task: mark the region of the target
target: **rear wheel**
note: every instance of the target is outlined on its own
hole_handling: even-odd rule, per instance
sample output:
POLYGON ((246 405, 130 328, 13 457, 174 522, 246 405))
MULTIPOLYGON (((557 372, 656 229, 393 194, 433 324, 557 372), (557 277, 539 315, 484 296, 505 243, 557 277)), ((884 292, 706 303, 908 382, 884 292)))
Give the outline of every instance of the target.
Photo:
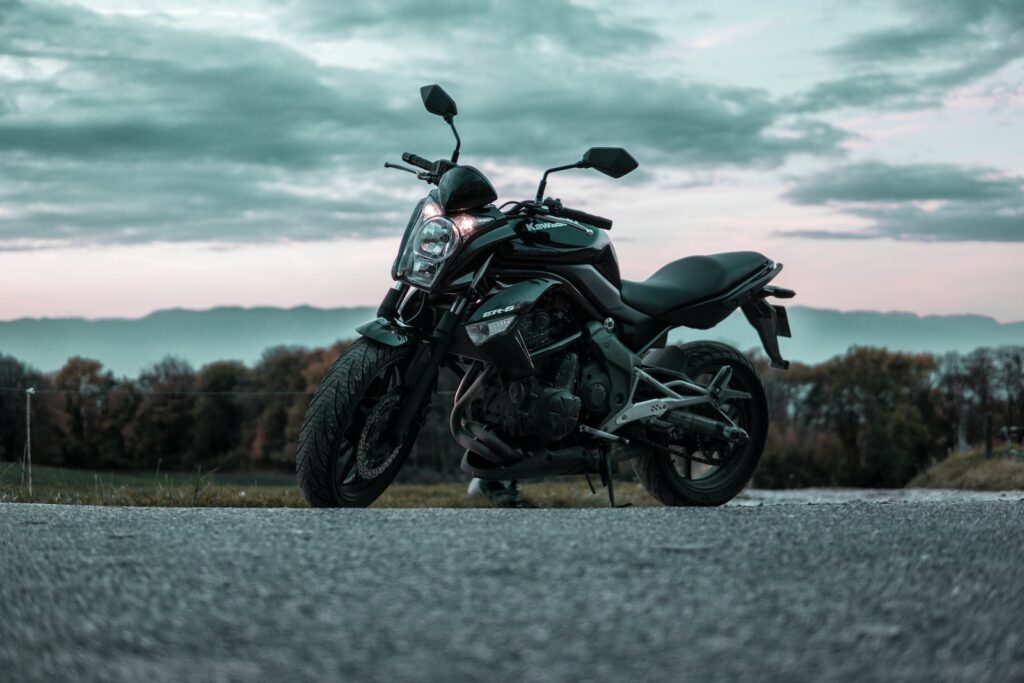
POLYGON ((749 438, 745 444, 735 444, 707 437, 692 437, 672 454, 652 447, 633 460, 634 470, 640 482, 651 496, 668 506, 704 506, 723 505, 741 492, 752 476, 764 449, 768 425, 767 403, 762 382, 756 369, 746 356, 730 346, 712 342, 694 342, 681 347, 685 353, 683 367, 672 367, 667 369, 683 372, 700 385, 707 385, 721 367, 726 364, 733 370, 729 388, 749 394, 751 399, 733 399, 722 403, 720 413, 712 408, 704 408, 706 417, 724 421, 726 417, 747 432, 749 438), (723 464, 706 464, 696 459, 718 461, 723 464))
POLYGON ((309 504, 314 507, 366 507, 379 497, 394 478, 412 447, 426 410, 426 401, 408 430, 399 438, 392 434, 389 426, 401 404, 400 386, 408 353, 406 349, 388 347, 364 338, 356 341, 337 359, 321 382, 309 406, 301 429, 296 461, 298 484, 309 504))

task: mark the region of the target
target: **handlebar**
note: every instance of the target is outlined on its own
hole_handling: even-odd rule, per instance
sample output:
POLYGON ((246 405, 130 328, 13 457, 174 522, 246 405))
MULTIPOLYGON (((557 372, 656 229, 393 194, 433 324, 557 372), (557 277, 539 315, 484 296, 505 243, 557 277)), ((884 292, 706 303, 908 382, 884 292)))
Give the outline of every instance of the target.
POLYGON ((406 152, 402 154, 403 161, 424 170, 429 171, 433 168, 433 163, 426 159, 415 154, 406 152))
MULTIPOLYGON (((528 201, 522 202, 513 202, 514 206, 506 215, 514 214, 524 209, 528 212, 539 210, 552 216, 561 217, 586 224, 604 230, 612 230, 613 220, 593 214, 563 206, 560 200, 548 197, 540 204, 528 201)), ((407 152, 401 154, 403 161, 426 171, 415 175, 420 179, 435 184, 445 172, 457 165, 443 160, 432 162, 415 154, 407 152)), ((413 169, 405 168, 386 162, 385 167, 396 168, 415 174, 413 169)))

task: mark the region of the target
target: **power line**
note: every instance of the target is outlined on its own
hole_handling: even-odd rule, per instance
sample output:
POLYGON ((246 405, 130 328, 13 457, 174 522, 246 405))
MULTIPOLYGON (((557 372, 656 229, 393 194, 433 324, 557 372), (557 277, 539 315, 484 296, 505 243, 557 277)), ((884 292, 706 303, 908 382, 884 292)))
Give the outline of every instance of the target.
MULTIPOLYGON (((201 391, 193 390, 171 391, 158 391, 143 389, 106 389, 92 388, 79 390, 69 389, 46 389, 36 388, 34 393, 41 394, 90 396, 103 395, 160 396, 306 396, 313 396, 315 392, 311 391, 258 391, 248 390, 226 391, 201 391)), ((0 387, 0 392, 9 393, 21 393, 26 391, 26 387, 0 387)), ((438 396, 454 395, 455 391, 439 391, 434 394, 438 396)))
MULTIPOLYGON (((311 396, 315 393, 311 391, 252 391, 248 390, 228 391, 195 391, 191 390, 173 391, 158 391, 143 389, 132 390, 128 389, 90 389, 81 390, 65 389, 36 389, 36 394, 77 395, 85 396, 104 395, 124 395, 147 396, 153 395, 168 396, 311 396)), ((0 387, 0 392, 13 393, 21 393, 26 389, 15 387, 0 387)))

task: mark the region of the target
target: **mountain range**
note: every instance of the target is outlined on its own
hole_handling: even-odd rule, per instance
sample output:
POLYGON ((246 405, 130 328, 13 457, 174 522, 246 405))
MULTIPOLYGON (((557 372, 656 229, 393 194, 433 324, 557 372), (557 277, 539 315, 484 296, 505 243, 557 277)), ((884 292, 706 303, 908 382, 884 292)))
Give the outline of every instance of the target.
MULTIPOLYGON (((267 348, 277 345, 316 347, 353 337, 355 327, 376 315, 370 307, 322 309, 304 306, 292 308, 256 308, 222 307, 201 311, 175 309, 158 311, 138 319, 41 318, 0 321, 0 354, 11 355, 45 372, 59 369, 70 356, 78 355, 97 359, 118 375, 131 376, 168 355, 181 357, 197 367, 215 360, 238 360, 253 364, 267 348)), ((981 315, 920 316, 910 313, 862 311, 850 312, 795 306, 788 309, 794 338, 781 340, 783 355, 792 360, 815 363, 844 352, 852 345, 885 347, 894 350, 940 353, 951 351, 967 352, 981 346, 1024 345, 1024 322, 1005 324, 981 315)), ((711 331, 677 330, 671 340, 714 339, 730 342, 743 350, 759 346, 757 335, 739 312, 711 331)))

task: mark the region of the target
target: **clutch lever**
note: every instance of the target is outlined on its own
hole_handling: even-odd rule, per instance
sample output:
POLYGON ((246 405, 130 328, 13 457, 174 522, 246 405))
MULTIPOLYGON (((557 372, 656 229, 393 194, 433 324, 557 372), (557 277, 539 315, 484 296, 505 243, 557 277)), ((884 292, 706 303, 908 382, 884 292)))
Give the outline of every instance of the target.
POLYGON ((437 184, 439 176, 436 174, 428 172, 419 172, 413 169, 400 165, 389 162, 385 162, 384 167, 387 168, 393 168, 414 174, 419 179, 432 184, 437 184))
POLYGON ((400 170, 418 175, 418 173, 416 170, 389 162, 385 162, 384 167, 387 168, 392 168, 400 170))

